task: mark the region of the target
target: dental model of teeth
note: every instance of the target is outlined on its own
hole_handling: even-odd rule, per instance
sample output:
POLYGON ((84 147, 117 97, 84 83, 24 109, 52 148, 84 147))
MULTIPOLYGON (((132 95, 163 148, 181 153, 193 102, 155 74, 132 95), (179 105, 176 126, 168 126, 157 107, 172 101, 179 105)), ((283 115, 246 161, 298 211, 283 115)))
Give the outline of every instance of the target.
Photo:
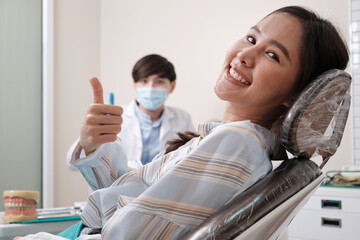
POLYGON ((37 210, 36 210, 39 197, 39 191, 29 191, 13 190, 3 191, 4 203, 6 209, 3 218, 3 222, 7 223, 16 222, 21 222, 35 220, 38 218, 37 210))

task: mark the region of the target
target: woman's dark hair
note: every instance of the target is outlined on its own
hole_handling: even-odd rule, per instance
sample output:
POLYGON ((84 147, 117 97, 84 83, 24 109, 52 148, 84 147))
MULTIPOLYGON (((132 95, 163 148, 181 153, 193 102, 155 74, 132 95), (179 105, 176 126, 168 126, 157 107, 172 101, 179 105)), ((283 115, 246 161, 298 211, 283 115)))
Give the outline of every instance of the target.
POLYGON ((335 68, 344 70, 347 66, 349 59, 349 53, 347 47, 339 33, 332 23, 327 20, 320 17, 313 11, 297 6, 288 6, 276 10, 269 15, 279 12, 290 14, 298 19, 302 25, 303 31, 300 54, 300 64, 297 79, 297 92, 299 92, 305 88, 315 77, 327 70, 333 69, 335 68))
POLYGON ((155 54, 151 54, 151 55, 144 56, 144 57, 137 61, 133 68, 132 74, 134 82, 138 82, 139 80, 147 77, 154 74, 158 74, 160 77, 169 79, 171 81, 169 82, 175 81, 176 77, 176 75, 174 67, 172 63, 170 62, 165 58, 159 55, 155 54))
MULTIPOLYGON (((320 18, 317 14, 310 10, 297 6, 288 6, 276 10, 268 15, 279 12, 288 14, 298 19, 302 25, 303 31, 301 43, 300 58, 300 64, 297 79, 296 93, 300 93, 305 87, 319 75, 324 72, 331 69, 340 69, 344 70, 347 66, 349 59, 349 52, 345 43, 332 23, 325 19, 320 18)), ((169 152, 168 149, 175 150, 175 148, 170 145, 176 143, 177 148, 182 145, 198 134, 186 132, 179 135, 180 139, 169 141, 166 152, 169 152)))
POLYGON ((175 150, 177 149, 193 138, 196 137, 201 136, 198 134, 193 132, 187 131, 183 132, 177 132, 178 138, 173 139, 168 141, 167 143, 167 147, 165 153, 165 154, 175 150))

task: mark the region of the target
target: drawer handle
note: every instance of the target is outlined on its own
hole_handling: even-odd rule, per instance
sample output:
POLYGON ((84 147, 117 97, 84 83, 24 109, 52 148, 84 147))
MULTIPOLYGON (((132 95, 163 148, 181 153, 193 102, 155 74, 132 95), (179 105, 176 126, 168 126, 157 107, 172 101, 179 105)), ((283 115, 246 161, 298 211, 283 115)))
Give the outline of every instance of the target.
POLYGON ((321 218, 321 222, 322 220, 321 225, 323 226, 327 226, 341 228, 341 219, 324 218, 323 218, 321 218))
POLYGON ((341 200, 321 200, 322 209, 323 208, 339 209, 343 208, 342 207, 342 205, 341 200))

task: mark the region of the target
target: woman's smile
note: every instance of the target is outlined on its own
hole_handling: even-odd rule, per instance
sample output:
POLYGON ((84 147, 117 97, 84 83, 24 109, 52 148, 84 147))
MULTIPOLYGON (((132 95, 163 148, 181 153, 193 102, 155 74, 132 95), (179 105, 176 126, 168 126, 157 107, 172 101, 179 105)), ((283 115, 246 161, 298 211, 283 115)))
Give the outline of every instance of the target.
POLYGON ((228 52, 224 62, 224 67, 215 85, 215 91, 218 97, 227 102, 227 109, 232 110, 232 116, 238 115, 236 119, 231 119, 232 121, 236 120, 249 119, 255 122, 259 119, 264 119, 268 118, 269 122, 273 121, 275 115, 286 107, 291 99, 294 91, 297 73, 299 69, 300 52, 299 54, 300 41, 302 34, 302 27, 300 21, 294 17, 281 13, 275 13, 264 19, 250 29, 246 36, 234 43, 228 52))
POLYGON ((246 80, 242 75, 241 77, 241 74, 236 71, 232 66, 229 71, 230 76, 237 81, 245 85, 250 86, 251 84, 250 82, 246 80))

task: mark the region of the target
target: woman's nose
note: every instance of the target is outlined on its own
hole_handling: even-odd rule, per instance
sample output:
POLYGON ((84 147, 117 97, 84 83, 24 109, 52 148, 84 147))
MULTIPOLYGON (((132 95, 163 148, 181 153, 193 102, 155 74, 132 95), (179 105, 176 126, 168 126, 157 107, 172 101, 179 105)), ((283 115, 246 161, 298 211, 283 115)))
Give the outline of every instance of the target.
POLYGON ((245 48, 240 51, 237 53, 237 57, 238 57, 241 64, 247 67, 253 67, 255 64, 256 53, 256 49, 253 47, 248 47, 250 48, 245 48))

